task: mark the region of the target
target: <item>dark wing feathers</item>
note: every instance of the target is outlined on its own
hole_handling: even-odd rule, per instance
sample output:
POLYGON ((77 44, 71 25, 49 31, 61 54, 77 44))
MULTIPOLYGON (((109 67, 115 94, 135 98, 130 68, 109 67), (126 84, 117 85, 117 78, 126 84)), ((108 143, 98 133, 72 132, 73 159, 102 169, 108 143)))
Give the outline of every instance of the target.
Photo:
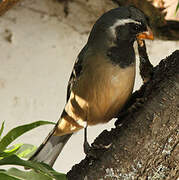
POLYGON ((87 48, 87 44, 81 51, 78 56, 75 62, 70 78, 68 83, 67 90, 67 102, 70 96, 71 90, 71 89, 73 85, 80 75, 81 75, 83 67, 82 66, 84 59, 84 53, 85 55, 87 48))

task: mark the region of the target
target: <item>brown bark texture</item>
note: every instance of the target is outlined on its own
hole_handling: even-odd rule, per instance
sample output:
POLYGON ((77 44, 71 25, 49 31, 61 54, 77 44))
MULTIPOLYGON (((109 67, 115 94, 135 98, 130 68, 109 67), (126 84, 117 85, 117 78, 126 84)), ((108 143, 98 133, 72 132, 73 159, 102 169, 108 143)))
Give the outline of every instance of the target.
POLYGON ((2 15, 7 11, 14 5, 21 0, 0 0, 0 15, 2 15))
POLYGON ((179 49, 158 64, 154 69, 153 75, 151 79, 141 87, 139 91, 136 91, 131 99, 136 107, 135 109, 120 119, 117 120, 116 127, 110 131, 105 130, 98 136, 92 145, 93 149, 96 154, 96 157, 87 157, 78 164, 73 167, 67 174, 68 180, 100 180, 104 179, 111 180, 136 180, 134 179, 144 180, 148 179, 155 180, 160 180, 164 179, 169 180, 176 180, 179 176, 179 49), (108 149, 101 149, 98 147, 110 145, 108 149), (140 104, 137 108, 136 104, 140 104), (122 120, 122 127, 120 123, 122 120))

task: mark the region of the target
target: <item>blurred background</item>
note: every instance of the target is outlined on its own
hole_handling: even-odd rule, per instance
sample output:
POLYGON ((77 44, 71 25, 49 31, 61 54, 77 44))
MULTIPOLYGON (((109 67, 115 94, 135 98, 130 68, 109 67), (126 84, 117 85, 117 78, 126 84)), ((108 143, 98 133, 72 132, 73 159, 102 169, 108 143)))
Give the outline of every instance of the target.
MULTIPOLYGON (((0 16, 0 125, 5 119, 5 133, 14 127, 39 120, 47 120, 55 122, 58 120, 64 106, 66 98, 66 92, 68 80, 75 60, 78 54, 87 41, 88 35, 96 19, 106 11, 118 6, 111 1, 103 0, 99 1, 91 0, 82 2, 81 0, 68 1, 66 0, 45 0, 41 1, 35 0, 22 0, 2 16, 0 16)), ((78 163, 84 158, 83 147, 83 131, 80 131, 71 138, 63 150, 54 167, 58 172, 68 172, 74 164, 78 163)), ((147 41, 147 48, 150 59, 153 65, 158 64, 160 60, 171 54, 174 50, 179 49, 179 41, 175 40, 167 40, 166 36, 162 40, 157 38, 153 41, 147 41)), ((30 143, 39 146, 52 128, 52 125, 40 127, 24 135, 16 140, 16 142, 30 143)), ((152 0, 153 5, 165 13, 165 20, 179 20, 179 15, 175 11, 178 1, 176 0, 152 0)), ((110 129, 114 123, 113 119, 109 124, 89 128, 88 133, 89 141, 92 143, 95 137, 105 129, 110 129)), ((141 86, 142 82, 137 70, 137 75, 135 85, 135 90, 141 86)))

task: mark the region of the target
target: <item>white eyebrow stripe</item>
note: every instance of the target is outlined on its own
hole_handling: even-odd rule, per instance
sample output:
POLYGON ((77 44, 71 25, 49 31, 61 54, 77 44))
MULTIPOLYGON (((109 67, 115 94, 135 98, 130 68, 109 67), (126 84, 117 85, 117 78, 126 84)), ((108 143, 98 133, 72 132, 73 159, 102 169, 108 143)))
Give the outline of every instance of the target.
POLYGON ((114 23, 112 27, 113 27, 113 28, 118 26, 122 26, 126 24, 131 23, 141 24, 141 22, 139 22, 129 18, 130 19, 122 19, 118 20, 114 23))
POLYGON ((121 19, 116 21, 110 28, 111 31, 114 35, 115 33, 115 31, 116 27, 121 26, 123 26, 129 23, 131 23, 140 24, 141 26, 141 22, 136 21, 132 19, 128 18, 129 19, 121 19))

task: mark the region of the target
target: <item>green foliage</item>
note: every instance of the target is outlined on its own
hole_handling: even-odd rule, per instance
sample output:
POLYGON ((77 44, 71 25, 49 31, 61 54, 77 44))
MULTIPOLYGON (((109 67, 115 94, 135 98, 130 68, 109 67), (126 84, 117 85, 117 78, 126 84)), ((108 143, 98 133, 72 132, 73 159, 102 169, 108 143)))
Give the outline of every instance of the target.
POLYGON ((3 152, 0 152, 0 159, 3 159, 1 158, 7 157, 11 155, 15 154, 19 157, 22 158, 26 158, 26 159, 32 156, 32 155, 35 151, 38 148, 35 146, 30 144, 26 144, 20 143, 18 144, 16 144, 10 147, 5 149, 3 152))
POLYGON ((7 157, 11 155, 16 153, 22 145, 23 144, 17 144, 12 147, 8 148, 3 151, 0 151, 0 159, 4 159, 2 158, 7 157))
POLYGON ((176 13, 178 11, 179 7, 179 0, 176 8, 176 13))
POLYGON ((26 159, 30 158, 35 151, 36 151, 37 147, 33 145, 29 144, 21 144, 20 148, 17 150, 16 155, 21 158, 26 158, 26 159))
POLYGON ((35 179, 37 180, 37 177, 39 177, 39 179, 45 179, 50 180, 54 179, 61 180, 66 180, 66 176, 63 174, 57 172, 47 165, 43 163, 28 161, 20 159, 17 155, 13 155, 6 157, 0 160, 0 165, 17 165, 22 166, 24 167, 34 169, 31 171, 23 171, 13 168, 10 169, 6 171, 3 170, 2 173, 0 170, 0 174, 7 175, 8 175, 11 177, 16 176, 14 177, 18 177, 21 179, 35 179))
POLYGON ((3 122, 0 130, 0 138, 1 140, 1 136, 4 129, 4 123, 6 122, 3 122))
POLYGON ((0 179, 9 180, 25 180, 29 179, 34 180, 42 180, 40 179, 46 180, 50 180, 54 179, 59 180, 67 180, 65 174, 62 174, 57 172, 49 166, 47 164, 20 159, 23 158, 28 158, 35 152, 36 148, 34 145, 21 143, 8 147, 12 142, 20 136, 29 131, 33 129, 42 125, 53 124, 55 124, 54 123, 46 121, 39 121, 32 123, 21 126, 16 127, 11 130, 3 137, 2 138, 2 133, 4 129, 4 121, 0 129, 0 165, 16 165, 25 167, 29 169, 31 169, 31 171, 23 171, 16 168, 10 168, 9 170, 1 169, 0 170, 0 179))
POLYGON ((37 179, 49 180, 49 178, 38 173, 34 173, 30 171, 31 172, 21 171, 15 168, 12 168, 7 171, 1 171, 0 169, 0 179, 9 180, 19 180, 19 179, 23 180, 27 179, 26 180, 30 179, 31 180, 39 180, 37 179))
MULTIPOLYGON (((42 125, 53 124, 54 124, 54 123, 46 121, 39 121, 32 123, 16 127, 17 128, 14 128, 7 133, 0 141, 0 152, 4 151, 5 149, 10 143, 23 134, 31 130, 32 129, 33 129, 42 125)), ((3 125, 2 126, 3 128, 3 125)))

